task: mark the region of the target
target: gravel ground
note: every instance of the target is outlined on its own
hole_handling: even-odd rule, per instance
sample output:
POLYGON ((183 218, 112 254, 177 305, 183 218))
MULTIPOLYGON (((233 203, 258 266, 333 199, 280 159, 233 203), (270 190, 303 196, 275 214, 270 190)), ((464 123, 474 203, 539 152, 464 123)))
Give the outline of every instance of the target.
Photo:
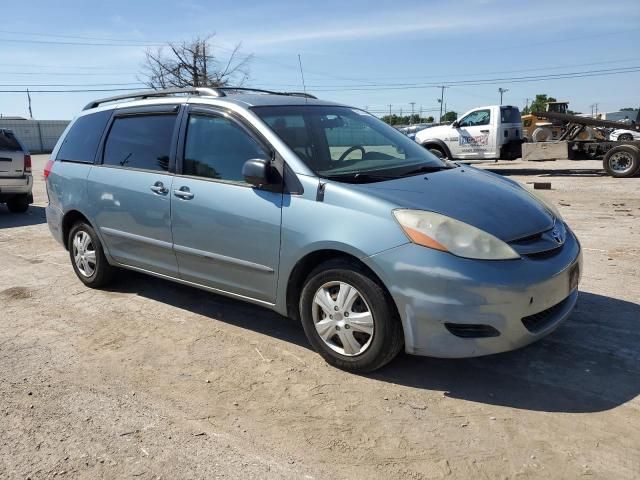
POLYGON ((584 248, 585 267, 578 306, 568 322, 544 340, 516 352, 469 360, 440 360, 403 355, 374 375, 356 376, 329 367, 308 346, 300 326, 267 310, 146 276, 125 272, 109 290, 90 291, 76 279, 65 250, 49 235, 44 216, 46 196, 40 175, 46 156, 34 156, 36 202, 26 215, 13 215, 0 205, 0 478, 261 478, 367 479, 374 478, 574 478, 639 479, 640 473, 640 178, 616 180, 602 175, 598 162, 499 163, 481 167, 501 170, 521 182, 550 181, 553 189, 547 192, 578 235, 584 248))

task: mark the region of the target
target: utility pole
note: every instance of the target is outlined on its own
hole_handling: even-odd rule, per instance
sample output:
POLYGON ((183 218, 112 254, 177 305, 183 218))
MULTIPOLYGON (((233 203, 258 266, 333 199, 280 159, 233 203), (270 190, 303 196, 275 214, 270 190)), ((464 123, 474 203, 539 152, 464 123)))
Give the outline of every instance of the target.
POLYGON ((509 91, 509 89, 504 88, 500 87, 498 90, 498 91, 500 94, 500 105, 502 105, 503 101, 503 94, 509 91))
POLYGON ((414 113, 414 110, 415 102, 410 102, 411 106, 411 115, 410 119, 409 124, 412 125, 414 113))
POLYGON ((33 119, 31 103, 31 99, 29 89, 27 89, 28 106, 29 113, 30 119, 33 119))
POLYGON ((590 105, 591 109, 591 116, 592 118, 596 118, 598 113, 598 103, 595 103, 590 105), (595 115, 594 112, 594 108, 595 110, 595 115))
POLYGON ((392 104, 389 104, 389 119, 391 122, 392 110, 392 104))
POLYGON ((440 113, 439 122, 442 122, 442 112, 444 96, 444 89, 449 87, 443 85, 438 87, 441 88, 441 96, 439 100, 438 101, 440 104, 440 113))

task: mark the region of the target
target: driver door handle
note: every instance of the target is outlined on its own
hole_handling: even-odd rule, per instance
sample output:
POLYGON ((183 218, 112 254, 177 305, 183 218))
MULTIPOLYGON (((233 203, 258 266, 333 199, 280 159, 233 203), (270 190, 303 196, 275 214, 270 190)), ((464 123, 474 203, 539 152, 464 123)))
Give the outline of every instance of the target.
POLYGON ((174 195, 185 200, 189 200, 193 198, 194 198, 194 194, 190 192, 190 191, 189 187, 183 186, 178 189, 173 191, 174 195))
POLYGON ((481 133, 489 133, 490 130, 480 130, 481 133))
POLYGON ((160 180, 154 183, 150 188, 151 191, 157 194, 165 194, 169 191, 160 180))

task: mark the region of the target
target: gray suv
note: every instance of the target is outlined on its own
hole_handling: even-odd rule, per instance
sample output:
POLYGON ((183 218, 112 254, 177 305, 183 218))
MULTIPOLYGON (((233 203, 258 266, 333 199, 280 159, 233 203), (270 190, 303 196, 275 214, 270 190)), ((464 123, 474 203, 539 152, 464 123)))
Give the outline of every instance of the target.
POLYGON ((389 362, 399 351, 441 357, 462 357, 484 355, 518 348, 551 333, 573 311, 581 269, 581 245, 553 205, 513 181, 474 168, 440 160, 418 144, 363 110, 320 100, 309 95, 234 88, 192 89, 141 92, 92 102, 75 118, 59 141, 45 170, 49 203, 46 210, 50 231, 69 251, 71 263, 79 279, 90 287, 101 287, 111 280, 117 268, 134 270, 254 303, 300 321, 312 346, 331 364, 350 371, 371 371, 389 362))
POLYGON ((31 160, 29 152, 11 130, 7 129, 0 129, 0 203, 5 203, 10 211, 14 213, 21 213, 25 212, 33 201, 32 190, 33 184, 31 160))

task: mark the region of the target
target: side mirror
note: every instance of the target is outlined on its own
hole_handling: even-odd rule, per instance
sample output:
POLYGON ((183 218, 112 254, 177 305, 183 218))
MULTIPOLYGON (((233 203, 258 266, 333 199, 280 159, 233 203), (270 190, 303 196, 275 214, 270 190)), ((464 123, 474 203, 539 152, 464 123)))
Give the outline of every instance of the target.
POLYGON ((270 183, 269 172, 270 174, 270 168, 269 161, 262 159, 250 159, 245 162, 242 169, 242 173, 246 182, 255 187, 259 187, 270 183))
POLYGON ((458 121, 455 121, 450 125, 454 128, 459 128, 460 125, 459 125, 458 121))

